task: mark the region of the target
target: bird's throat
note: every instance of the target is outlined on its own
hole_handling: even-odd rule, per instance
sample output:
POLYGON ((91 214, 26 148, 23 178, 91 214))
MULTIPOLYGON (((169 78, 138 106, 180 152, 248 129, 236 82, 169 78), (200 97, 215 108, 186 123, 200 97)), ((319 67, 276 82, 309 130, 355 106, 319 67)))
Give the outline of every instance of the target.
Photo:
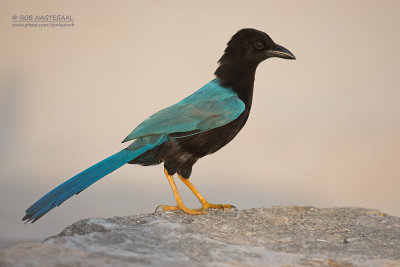
POLYGON ((247 109, 250 109, 252 103, 254 83, 256 69, 258 65, 252 64, 247 64, 243 62, 237 63, 229 62, 223 63, 221 62, 215 73, 220 82, 221 86, 231 89, 238 94, 239 98, 245 103, 247 109))

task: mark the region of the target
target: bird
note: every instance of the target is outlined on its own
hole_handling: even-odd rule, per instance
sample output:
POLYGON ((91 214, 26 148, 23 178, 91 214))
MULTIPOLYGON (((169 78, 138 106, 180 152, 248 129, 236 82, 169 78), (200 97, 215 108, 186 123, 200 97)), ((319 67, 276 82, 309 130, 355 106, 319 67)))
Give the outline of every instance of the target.
POLYGON ((193 165, 201 158, 217 151, 226 145, 235 137, 245 124, 249 116, 252 104, 255 75, 258 64, 269 58, 296 59, 294 55, 286 48, 274 42, 266 32, 251 28, 245 28, 236 32, 229 41, 214 73, 215 78, 193 93, 179 102, 157 112, 138 125, 122 142, 133 141, 129 146, 74 176, 49 192, 28 208, 22 220, 33 223, 54 208, 60 205, 72 196, 81 192, 100 179, 126 164, 135 164, 146 166, 164 164, 164 172, 174 194, 176 205, 162 205, 158 207, 164 211, 174 211, 179 210, 190 215, 205 214, 207 209, 234 209, 232 204, 213 204, 208 202, 189 180, 193 165), (176 186, 174 179, 175 174, 193 193, 198 199, 202 206, 198 209, 190 209, 184 205, 176 186))

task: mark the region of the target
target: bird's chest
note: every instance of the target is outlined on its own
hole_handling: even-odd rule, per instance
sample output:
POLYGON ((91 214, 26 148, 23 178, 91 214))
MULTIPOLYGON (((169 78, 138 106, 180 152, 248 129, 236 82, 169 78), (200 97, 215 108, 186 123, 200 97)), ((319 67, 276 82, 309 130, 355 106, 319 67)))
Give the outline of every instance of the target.
POLYGON ((246 122, 250 112, 246 110, 235 120, 223 126, 204 132, 191 136, 183 138, 180 138, 177 140, 182 149, 192 154, 198 158, 214 153, 227 144, 235 137, 242 128, 246 122))

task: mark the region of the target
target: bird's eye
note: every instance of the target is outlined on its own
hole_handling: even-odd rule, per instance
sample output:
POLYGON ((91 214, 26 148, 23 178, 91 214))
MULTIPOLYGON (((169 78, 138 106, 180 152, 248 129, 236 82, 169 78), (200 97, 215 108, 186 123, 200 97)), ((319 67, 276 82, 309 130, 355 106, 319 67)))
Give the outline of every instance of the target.
POLYGON ((257 50, 262 50, 264 47, 264 43, 260 41, 259 41, 255 43, 254 46, 257 50))

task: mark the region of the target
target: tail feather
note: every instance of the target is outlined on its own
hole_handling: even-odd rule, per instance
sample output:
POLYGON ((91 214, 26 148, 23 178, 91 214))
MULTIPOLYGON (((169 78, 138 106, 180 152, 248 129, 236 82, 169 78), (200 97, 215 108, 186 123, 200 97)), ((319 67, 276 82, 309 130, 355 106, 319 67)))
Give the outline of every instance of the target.
POLYGON ((55 207, 60 205, 75 194, 79 193, 97 181, 125 164, 137 156, 134 152, 125 149, 109 157, 85 170, 63 183, 48 193, 27 209, 26 214, 22 219, 25 220, 34 222, 55 207))
POLYGON ((156 142, 146 143, 150 140, 136 140, 140 142, 135 142, 129 147, 115 154, 92 166, 73 177, 52 190, 28 208, 25 215, 22 220, 27 222, 31 221, 34 222, 54 208, 60 205, 65 201, 74 195, 79 193, 100 179, 147 151, 162 143, 166 139, 162 138, 155 138, 156 142))

